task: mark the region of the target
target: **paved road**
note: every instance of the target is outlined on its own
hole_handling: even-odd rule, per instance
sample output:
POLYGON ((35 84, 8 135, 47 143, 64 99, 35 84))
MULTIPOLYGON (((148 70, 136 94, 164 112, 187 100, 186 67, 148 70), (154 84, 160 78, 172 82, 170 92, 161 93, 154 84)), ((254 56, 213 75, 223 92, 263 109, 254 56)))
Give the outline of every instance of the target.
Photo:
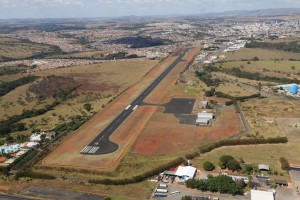
POLYGON ((33 200, 37 198, 30 198, 12 195, 4 194, 0 194, 0 200, 33 200))
POLYGON ((117 150, 118 148, 118 144, 114 143, 109 140, 110 135, 116 131, 117 129, 130 115, 139 105, 143 104, 144 99, 152 92, 155 88, 168 74, 181 60, 189 49, 190 48, 186 48, 182 53, 160 76, 154 80, 154 82, 149 85, 136 99, 121 112, 106 128, 92 141, 80 151, 81 154, 94 155, 106 154, 111 153, 117 150))

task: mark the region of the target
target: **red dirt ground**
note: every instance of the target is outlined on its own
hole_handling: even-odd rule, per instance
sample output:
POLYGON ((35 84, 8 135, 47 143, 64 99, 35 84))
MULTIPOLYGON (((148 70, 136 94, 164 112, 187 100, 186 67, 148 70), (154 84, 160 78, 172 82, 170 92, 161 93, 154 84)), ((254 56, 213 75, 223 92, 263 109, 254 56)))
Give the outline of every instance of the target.
POLYGON ((133 152, 144 156, 159 156, 177 153, 178 152, 188 150, 195 147, 199 147, 200 145, 205 143, 214 141, 231 136, 237 133, 240 129, 240 121, 238 116, 234 110, 230 110, 222 111, 222 115, 217 116, 216 122, 215 120, 212 127, 205 127, 189 125, 183 125, 179 124, 179 120, 175 116, 171 114, 167 114, 163 113, 163 108, 158 112, 154 115, 151 120, 146 126, 137 141, 133 149, 133 152))

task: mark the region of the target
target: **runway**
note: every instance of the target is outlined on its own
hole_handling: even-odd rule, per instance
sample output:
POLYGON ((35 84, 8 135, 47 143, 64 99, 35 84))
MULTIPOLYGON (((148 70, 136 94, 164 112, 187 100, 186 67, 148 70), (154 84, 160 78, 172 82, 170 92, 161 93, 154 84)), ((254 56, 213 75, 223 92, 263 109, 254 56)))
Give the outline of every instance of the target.
POLYGON ((139 105, 142 105, 144 100, 157 86, 169 73, 182 59, 186 53, 189 49, 190 48, 186 48, 176 60, 158 77, 128 106, 103 130, 99 135, 80 151, 81 154, 92 155, 98 155, 111 153, 117 150, 119 146, 117 144, 110 141, 109 138, 118 128, 130 115, 135 110, 137 109, 139 105))

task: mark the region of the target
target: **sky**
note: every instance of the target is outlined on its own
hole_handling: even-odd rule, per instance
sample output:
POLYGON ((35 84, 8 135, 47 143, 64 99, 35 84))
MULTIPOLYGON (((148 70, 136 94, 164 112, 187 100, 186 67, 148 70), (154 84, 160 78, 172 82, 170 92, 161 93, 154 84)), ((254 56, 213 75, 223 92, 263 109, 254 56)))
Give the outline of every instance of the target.
POLYGON ((199 14, 215 12, 219 12, 233 10, 249 10, 273 8, 300 8, 300 0, 0 0, 0 19, 19 18, 70 18, 74 17, 78 18, 101 17, 114 17, 134 15, 140 16, 157 15, 190 14, 199 14))

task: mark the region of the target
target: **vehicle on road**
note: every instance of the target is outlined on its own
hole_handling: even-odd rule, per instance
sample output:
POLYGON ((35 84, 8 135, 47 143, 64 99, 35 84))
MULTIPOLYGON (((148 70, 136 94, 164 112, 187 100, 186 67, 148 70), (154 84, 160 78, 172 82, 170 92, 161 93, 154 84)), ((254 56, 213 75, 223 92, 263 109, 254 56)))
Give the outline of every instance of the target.
POLYGON ((173 195, 180 194, 180 191, 174 191, 169 194, 173 195))
POLYGON ((157 192, 153 194, 153 197, 167 197, 167 194, 165 193, 159 193, 157 192))
POLYGON ((166 189, 156 189, 156 193, 168 193, 168 190, 166 189))

